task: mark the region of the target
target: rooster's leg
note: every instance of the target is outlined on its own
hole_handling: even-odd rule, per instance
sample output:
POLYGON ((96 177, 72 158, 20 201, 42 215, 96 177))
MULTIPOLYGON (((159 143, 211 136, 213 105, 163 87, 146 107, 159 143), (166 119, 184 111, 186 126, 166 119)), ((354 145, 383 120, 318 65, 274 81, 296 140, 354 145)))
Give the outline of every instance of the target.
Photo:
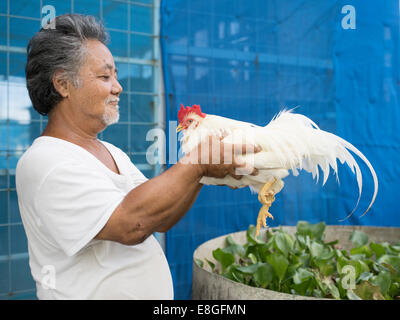
POLYGON ((260 209, 259 214, 257 219, 256 234, 257 237, 259 233, 262 225, 266 228, 266 221, 267 217, 269 217, 273 219, 273 216, 268 211, 271 205, 275 199, 275 194, 271 189, 272 185, 276 182, 276 177, 272 180, 267 182, 260 190, 258 196, 259 201, 263 204, 262 208, 260 209))

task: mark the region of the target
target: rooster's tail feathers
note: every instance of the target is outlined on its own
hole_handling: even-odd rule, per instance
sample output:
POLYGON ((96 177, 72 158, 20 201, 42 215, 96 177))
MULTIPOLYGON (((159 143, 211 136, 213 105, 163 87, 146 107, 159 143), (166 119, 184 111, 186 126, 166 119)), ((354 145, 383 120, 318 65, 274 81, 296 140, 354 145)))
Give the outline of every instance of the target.
POLYGON ((359 195, 356 206, 350 214, 345 218, 342 221, 350 217, 354 212, 358 206, 362 192, 362 176, 361 171, 356 161, 348 150, 350 150, 363 160, 368 167, 372 175, 374 183, 374 193, 368 208, 362 215, 363 216, 368 212, 375 200, 378 190, 378 180, 375 172, 372 166, 368 160, 360 151, 347 141, 331 133, 322 130, 310 119, 304 115, 292 113, 293 109, 287 110, 285 109, 278 113, 265 128, 267 132, 266 136, 269 141, 268 145, 268 149, 276 153, 283 166, 292 170, 295 176, 298 169, 303 169, 312 173, 313 179, 319 180, 319 166, 323 173, 323 185, 325 184, 332 168, 336 176, 337 182, 339 183, 337 162, 338 158, 342 165, 345 162, 356 176, 359 191, 359 195))
POLYGON ((343 139, 337 136, 327 132, 327 134, 333 137, 345 148, 341 154, 340 153, 338 157, 342 164, 346 162, 352 171, 352 172, 356 174, 357 181, 359 190, 359 195, 356 206, 350 214, 341 221, 348 219, 354 212, 358 205, 361 197, 362 189, 362 176, 361 171, 356 161, 346 149, 348 149, 354 153, 360 158, 362 159, 369 169, 373 178, 374 184, 374 193, 371 201, 367 209, 361 216, 361 217, 365 215, 370 209, 376 198, 378 190, 378 181, 377 176, 373 167, 366 157, 355 147, 350 143, 343 139))

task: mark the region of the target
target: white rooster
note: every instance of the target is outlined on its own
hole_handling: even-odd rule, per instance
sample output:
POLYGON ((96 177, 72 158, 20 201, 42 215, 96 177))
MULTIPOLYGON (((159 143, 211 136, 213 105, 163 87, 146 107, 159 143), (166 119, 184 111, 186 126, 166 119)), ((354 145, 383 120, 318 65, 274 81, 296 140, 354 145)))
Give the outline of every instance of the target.
POLYGON ((378 189, 378 180, 375 172, 371 164, 361 152, 347 141, 331 133, 319 129, 315 123, 304 115, 293 113, 291 109, 282 111, 271 120, 269 124, 264 127, 219 116, 202 113, 199 105, 185 108, 182 104, 178 114, 179 124, 176 132, 182 131, 181 145, 182 151, 186 154, 196 147, 201 141, 210 136, 218 136, 223 137, 222 142, 234 144, 251 144, 261 147, 261 152, 240 156, 241 160, 258 169, 258 175, 246 175, 238 180, 229 175, 223 178, 203 177, 199 182, 206 185, 227 185, 234 188, 249 186, 253 192, 258 192, 258 198, 262 205, 257 220, 256 235, 258 235, 262 225, 266 228, 266 217, 274 218, 268 211, 277 193, 281 191, 284 185, 283 179, 289 175, 289 169, 296 176, 299 170, 303 169, 312 173, 313 177, 318 179, 319 171, 318 166, 320 166, 324 174, 323 184, 325 184, 330 172, 330 166, 337 175, 337 158, 342 164, 346 163, 356 175, 358 184, 359 194, 357 205, 349 216, 354 212, 360 199, 362 191, 362 176, 359 166, 347 149, 351 150, 363 160, 371 171, 375 186, 374 193, 370 205, 364 214, 370 209, 376 197, 378 189))

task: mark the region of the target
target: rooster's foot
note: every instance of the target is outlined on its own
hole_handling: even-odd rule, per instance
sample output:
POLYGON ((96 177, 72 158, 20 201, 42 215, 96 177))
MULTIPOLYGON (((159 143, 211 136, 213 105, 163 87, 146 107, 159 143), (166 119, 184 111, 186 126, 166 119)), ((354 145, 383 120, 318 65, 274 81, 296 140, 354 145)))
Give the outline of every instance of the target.
POLYGON ((268 211, 275 199, 275 193, 271 190, 270 190, 272 186, 277 180, 275 177, 273 180, 267 182, 260 190, 258 194, 258 198, 261 203, 263 205, 259 212, 259 214, 257 219, 256 234, 257 237, 259 233, 262 225, 267 228, 266 221, 267 217, 269 217, 273 219, 273 216, 268 211))
POLYGON ((269 213, 268 208, 269 210, 270 205, 266 204, 264 204, 260 210, 259 213, 257 220, 256 233, 255 235, 258 236, 259 233, 262 225, 265 227, 267 227, 266 220, 268 217, 272 219, 273 219, 273 216, 269 213))
POLYGON ((262 204, 266 204, 271 203, 274 201, 274 192, 270 190, 272 186, 277 180, 275 177, 273 180, 267 182, 259 191, 258 195, 258 199, 262 204))

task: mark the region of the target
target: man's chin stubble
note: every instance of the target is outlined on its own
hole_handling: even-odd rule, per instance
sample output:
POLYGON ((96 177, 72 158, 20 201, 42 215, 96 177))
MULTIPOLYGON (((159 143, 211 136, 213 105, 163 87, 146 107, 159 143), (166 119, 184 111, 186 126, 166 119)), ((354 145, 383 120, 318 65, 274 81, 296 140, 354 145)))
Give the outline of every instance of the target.
POLYGON ((102 117, 103 123, 107 126, 117 123, 119 120, 120 115, 118 109, 116 110, 112 110, 111 112, 106 110, 102 117))

